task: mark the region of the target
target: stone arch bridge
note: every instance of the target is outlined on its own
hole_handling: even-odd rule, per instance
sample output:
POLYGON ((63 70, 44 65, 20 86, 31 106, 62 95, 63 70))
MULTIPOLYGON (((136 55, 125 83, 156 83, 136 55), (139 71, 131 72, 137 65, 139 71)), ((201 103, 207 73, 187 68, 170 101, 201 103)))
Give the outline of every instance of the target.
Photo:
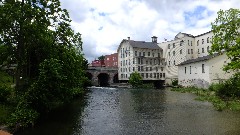
POLYGON ((91 80, 92 84, 92 85, 97 86, 109 86, 114 83, 118 83, 119 82, 118 79, 118 68, 100 67, 88 67, 87 72, 86 70, 88 78, 91 80))

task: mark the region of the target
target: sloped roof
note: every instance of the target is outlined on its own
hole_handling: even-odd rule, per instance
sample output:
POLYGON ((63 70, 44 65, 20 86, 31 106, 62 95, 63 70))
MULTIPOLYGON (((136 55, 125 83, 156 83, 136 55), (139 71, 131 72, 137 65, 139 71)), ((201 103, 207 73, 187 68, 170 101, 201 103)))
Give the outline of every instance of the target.
POLYGON ((152 42, 138 41, 129 40, 129 44, 133 47, 137 48, 141 48, 154 49, 161 49, 157 44, 157 43, 152 42))
POLYGON ((197 62, 201 61, 208 60, 219 55, 220 54, 216 53, 212 55, 202 56, 204 57, 199 57, 195 59, 191 59, 183 62, 177 65, 178 66, 184 65, 197 62))

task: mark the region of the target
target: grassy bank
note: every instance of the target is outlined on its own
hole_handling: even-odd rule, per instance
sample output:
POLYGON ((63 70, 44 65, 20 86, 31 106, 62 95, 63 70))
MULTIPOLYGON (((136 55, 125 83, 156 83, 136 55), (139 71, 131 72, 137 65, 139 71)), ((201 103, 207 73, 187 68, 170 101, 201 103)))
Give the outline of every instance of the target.
POLYGON ((240 111, 240 98, 232 97, 228 97, 220 96, 214 91, 207 89, 201 89, 193 87, 190 87, 186 88, 173 88, 170 90, 175 91, 176 91, 184 93, 188 92, 189 93, 193 93, 197 95, 198 97, 197 96, 196 100, 205 101, 207 101, 212 103, 216 110, 220 111, 224 110, 228 109, 226 110, 240 111))

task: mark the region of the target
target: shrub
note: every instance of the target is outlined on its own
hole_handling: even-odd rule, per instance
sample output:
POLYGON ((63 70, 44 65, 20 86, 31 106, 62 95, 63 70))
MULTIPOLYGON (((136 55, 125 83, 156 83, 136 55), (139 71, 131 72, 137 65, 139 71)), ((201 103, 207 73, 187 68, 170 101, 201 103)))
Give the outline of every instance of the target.
POLYGON ((225 82, 218 87, 217 95, 221 96, 225 96, 230 97, 235 96, 240 97, 240 73, 236 73, 235 75, 225 82))
POLYGON ((178 80, 173 80, 172 83, 173 86, 177 86, 178 84, 178 80))
POLYGON ((4 103, 5 102, 6 102, 8 98, 9 98, 11 94, 11 90, 13 90, 11 88, 6 86, 1 86, 0 84, 0 102, 4 103))
POLYGON ((140 87, 142 84, 142 79, 141 75, 137 72, 134 72, 130 75, 129 82, 132 86, 132 87, 137 88, 135 87, 140 87))

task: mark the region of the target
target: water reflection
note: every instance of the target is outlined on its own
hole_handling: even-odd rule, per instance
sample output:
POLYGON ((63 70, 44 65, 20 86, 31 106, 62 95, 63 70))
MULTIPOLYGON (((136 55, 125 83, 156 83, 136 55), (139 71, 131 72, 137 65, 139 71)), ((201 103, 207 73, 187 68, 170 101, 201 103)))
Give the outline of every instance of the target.
POLYGON ((173 92, 168 90, 144 89, 127 89, 105 88, 92 88, 90 93, 88 93, 86 106, 80 104, 81 102, 77 101, 53 113, 55 114, 50 121, 47 121, 40 126, 32 130, 28 131, 28 134, 43 134, 86 135, 112 135, 147 134, 190 134, 199 135, 206 134, 204 135, 221 134, 230 134, 232 135, 240 133, 240 114, 235 112, 221 112, 215 111, 211 104, 207 102, 194 101, 195 96, 192 94, 173 92))

